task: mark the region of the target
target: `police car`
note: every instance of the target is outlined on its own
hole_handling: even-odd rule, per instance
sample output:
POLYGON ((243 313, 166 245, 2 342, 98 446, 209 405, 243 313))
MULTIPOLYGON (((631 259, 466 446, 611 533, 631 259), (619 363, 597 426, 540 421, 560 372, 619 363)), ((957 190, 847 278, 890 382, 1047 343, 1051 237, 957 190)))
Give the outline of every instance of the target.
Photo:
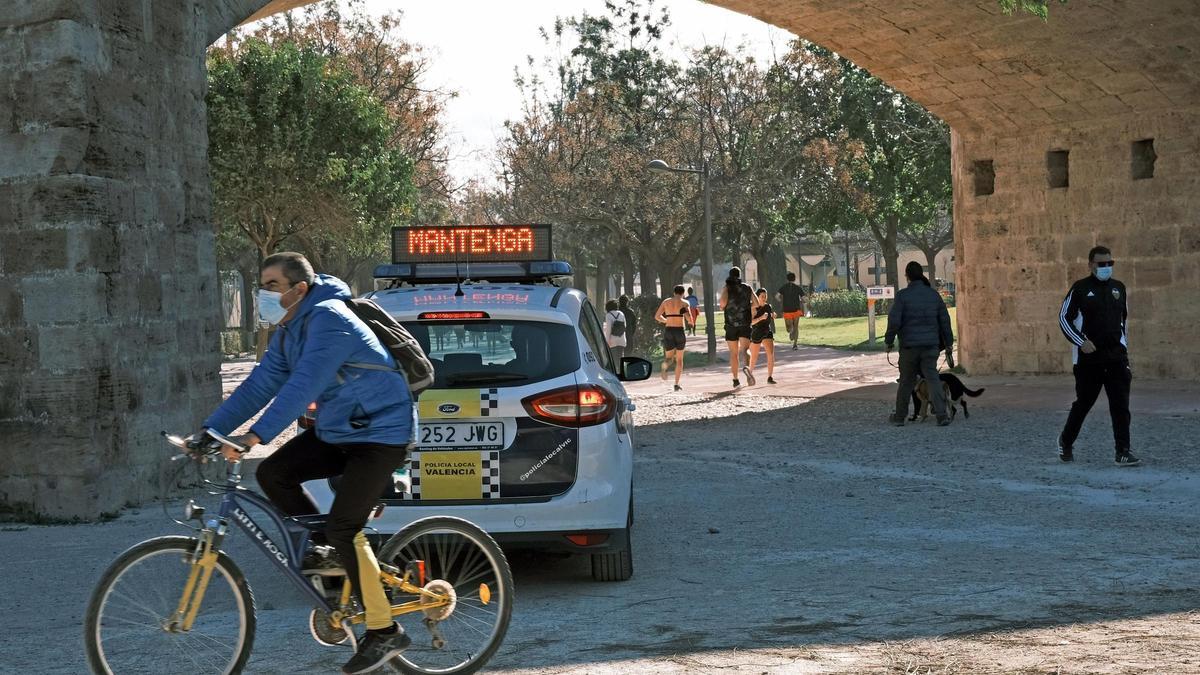
MULTIPOLYGON (((420 394, 417 445, 407 466, 410 486, 384 495, 385 509, 370 525, 387 535, 422 517, 437 514, 457 515, 481 526, 502 544, 591 555, 593 578, 600 581, 626 580, 631 576, 633 405, 621 382, 649 378, 652 365, 643 359, 627 358, 615 364, 604 341, 600 317, 584 293, 569 287, 571 266, 550 256, 550 228, 546 225, 514 226, 397 228, 393 235, 393 263, 376 269, 377 290, 367 295, 395 317, 420 341, 435 368, 434 385, 420 394)), ((339 485, 337 478, 305 484, 319 506, 327 510, 339 485)))

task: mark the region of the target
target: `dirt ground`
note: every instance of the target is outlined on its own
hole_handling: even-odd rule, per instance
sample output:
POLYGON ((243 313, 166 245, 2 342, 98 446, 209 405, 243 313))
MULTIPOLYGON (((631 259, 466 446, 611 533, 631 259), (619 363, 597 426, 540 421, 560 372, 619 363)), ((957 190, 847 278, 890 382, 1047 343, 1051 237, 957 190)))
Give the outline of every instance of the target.
MULTIPOLYGON (((658 378, 630 387, 638 407, 633 580, 608 585, 590 581, 587 561, 517 553, 509 557, 518 583, 512 626, 489 670, 508 673, 1200 673, 1200 446, 1199 388, 1186 384, 1135 384, 1134 451, 1146 461, 1140 468, 1118 468, 1112 464, 1111 430, 1102 404, 1087 421, 1072 465, 1057 462, 1052 444, 1070 401, 1069 381, 1032 377, 1020 392, 998 379, 976 378, 990 388, 951 427, 885 425, 892 376, 881 356, 821 352, 781 358, 778 387, 757 386, 731 393, 721 372, 688 374, 684 393, 671 393, 658 378)), ((0 526, 3 602, 16 618, 0 643, 0 672, 85 672, 79 629, 86 599, 101 570, 126 546, 150 536, 180 532, 152 505, 102 524, 50 527, 0 526)), ((336 672, 349 653, 315 644, 305 629, 306 606, 242 540, 234 539, 228 549, 246 570, 259 607, 258 635, 248 673, 336 672)), ((182 672, 176 664, 163 664, 161 672, 182 672)))

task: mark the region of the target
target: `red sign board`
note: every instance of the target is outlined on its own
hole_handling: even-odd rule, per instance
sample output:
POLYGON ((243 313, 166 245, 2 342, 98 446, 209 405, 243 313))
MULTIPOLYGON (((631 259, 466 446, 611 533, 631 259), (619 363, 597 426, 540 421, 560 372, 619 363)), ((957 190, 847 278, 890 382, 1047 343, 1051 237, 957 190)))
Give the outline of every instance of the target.
POLYGON ((552 259, 551 227, 545 224, 525 225, 406 227, 393 229, 393 263, 415 263, 426 262, 455 263, 548 261, 552 259))

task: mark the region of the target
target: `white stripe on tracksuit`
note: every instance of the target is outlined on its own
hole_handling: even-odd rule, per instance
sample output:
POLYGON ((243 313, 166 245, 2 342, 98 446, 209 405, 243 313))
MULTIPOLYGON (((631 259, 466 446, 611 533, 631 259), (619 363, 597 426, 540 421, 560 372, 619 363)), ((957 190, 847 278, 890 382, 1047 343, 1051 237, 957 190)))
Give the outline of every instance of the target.
POLYGON ((1073 342, 1072 357, 1073 364, 1078 364, 1079 348, 1087 340, 1081 333, 1083 320, 1082 312, 1078 310, 1074 322, 1068 321, 1067 317, 1068 309, 1071 303, 1074 290, 1073 288, 1068 294, 1064 300, 1060 312, 1060 325, 1065 335, 1073 342))

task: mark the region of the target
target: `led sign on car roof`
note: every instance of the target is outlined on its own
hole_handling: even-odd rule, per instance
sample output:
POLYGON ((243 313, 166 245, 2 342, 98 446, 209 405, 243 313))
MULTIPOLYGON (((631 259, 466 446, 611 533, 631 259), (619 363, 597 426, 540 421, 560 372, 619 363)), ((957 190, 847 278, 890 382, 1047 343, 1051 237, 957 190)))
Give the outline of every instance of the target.
POLYGON ((522 225, 393 227, 393 264, 430 262, 453 263, 520 262, 552 260, 551 226, 547 224, 522 225))

